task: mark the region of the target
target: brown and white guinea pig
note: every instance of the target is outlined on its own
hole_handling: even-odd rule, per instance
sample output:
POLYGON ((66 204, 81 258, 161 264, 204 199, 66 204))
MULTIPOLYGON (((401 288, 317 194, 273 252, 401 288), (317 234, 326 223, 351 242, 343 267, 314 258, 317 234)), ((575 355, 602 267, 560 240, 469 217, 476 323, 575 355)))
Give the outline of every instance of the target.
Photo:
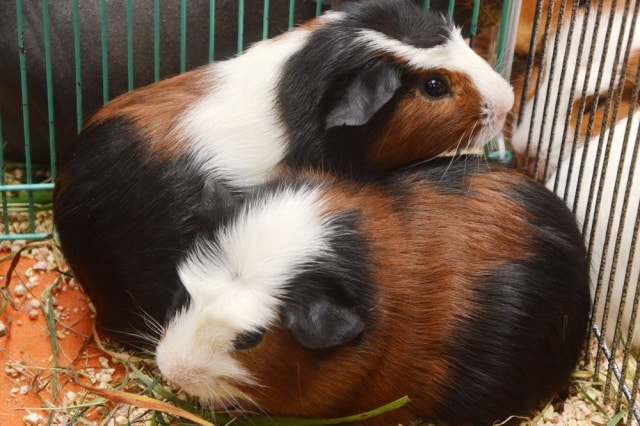
MULTIPOLYGON (((407 394, 411 403, 369 424, 393 424, 415 418, 434 418, 454 424, 490 424, 514 414, 526 414, 567 386, 585 338, 590 304, 588 269, 583 241, 572 214, 554 194, 517 171, 490 166, 480 157, 464 157, 453 160, 445 158, 389 174, 378 181, 363 183, 303 174, 255 189, 239 202, 227 195, 227 221, 217 220, 221 209, 214 209, 215 219, 177 266, 181 286, 154 353, 161 373, 183 390, 213 405, 254 409, 273 415, 325 418, 353 414, 373 409, 407 394)), ((213 199, 224 198, 223 190, 213 189, 213 199)))
POLYGON ((426 12, 409 1, 387 0, 345 4, 286 34, 258 43, 238 58, 212 64, 118 97, 91 118, 60 165, 56 183, 54 216, 64 255, 96 307, 98 324, 127 344, 126 335, 148 330, 153 322, 161 324, 178 280, 175 270, 176 260, 189 245, 196 227, 196 212, 206 180, 212 176, 233 189, 263 182, 282 167, 298 168, 311 165, 355 176, 364 177, 474 143, 483 144, 497 134, 514 99, 510 86, 465 44, 457 29, 439 14, 426 12))
POLYGON ((633 241, 639 237, 638 219, 640 206, 640 143, 637 136, 640 119, 636 85, 640 53, 640 26, 634 24, 639 7, 637 1, 619 2, 614 9, 610 1, 604 1, 600 12, 596 1, 575 7, 576 17, 574 23, 570 20, 573 4, 569 1, 564 21, 550 33, 545 62, 536 65, 532 86, 524 98, 521 121, 513 130, 512 144, 520 165, 560 195, 574 212, 583 230, 591 255, 591 276, 593 299, 599 294, 593 318, 601 328, 608 343, 613 344, 620 311, 619 336, 636 351, 640 350, 640 322, 632 323, 633 297, 637 290, 640 273, 640 250, 633 241), (536 89, 535 79, 539 75, 541 84, 536 89), (605 316, 605 301, 611 308, 605 316), (632 324, 634 329, 633 334, 629 335, 632 324))

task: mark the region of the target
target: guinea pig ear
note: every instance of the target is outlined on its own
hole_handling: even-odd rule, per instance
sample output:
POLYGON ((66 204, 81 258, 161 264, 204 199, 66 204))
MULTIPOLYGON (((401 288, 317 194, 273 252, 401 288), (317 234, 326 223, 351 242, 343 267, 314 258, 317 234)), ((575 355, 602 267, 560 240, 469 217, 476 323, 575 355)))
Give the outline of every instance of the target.
POLYGON ((390 100, 401 85, 401 76, 399 71, 389 63, 379 62, 367 68, 353 79, 341 95, 333 109, 327 114, 325 129, 328 130, 334 127, 345 126, 360 126, 365 124, 390 100))
POLYGON ((341 305, 332 300, 327 296, 321 296, 302 305, 292 304, 283 311, 283 322, 285 327, 290 329, 297 341, 303 346, 310 349, 326 349, 346 343, 354 339, 364 331, 365 324, 362 318, 347 307, 341 305))
POLYGON ((210 178, 205 181, 202 191, 199 211, 198 215, 201 220, 208 222, 212 217, 215 218, 223 217, 232 213, 239 201, 229 189, 223 184, 215 179, 210 178))

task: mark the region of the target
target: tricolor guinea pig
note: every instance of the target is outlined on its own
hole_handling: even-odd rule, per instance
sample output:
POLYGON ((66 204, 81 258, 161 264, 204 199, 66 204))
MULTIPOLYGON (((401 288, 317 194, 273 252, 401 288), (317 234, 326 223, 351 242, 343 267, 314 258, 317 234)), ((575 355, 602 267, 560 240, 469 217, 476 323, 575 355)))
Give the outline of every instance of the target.
POLYGON ((233 189, 261 183, 282 168, 296 169, 310 165, 361 178, 472 144, 483 144, 497 134, 514 99, 510 86, 465 44, 458 30, 439 14, 425 12, 410 1, 388 0, 345 4, 285 34, 257 44, 237 58, 215 63, 118 97, 91 118, 59 166, 56 184, 54 216, 64 255, 96 307, 98 323, 126 343, 126 335, 148 330, 150 322, 164 323, 163 315, 177 282, 174 263, 190 243, 197 224, 195 219, 205 182, 212 177, 233 189), (139 319, 131 321, 133 311, 139 319))
POLYGON ((557 192, 574 212, 584 233, 591 257, 591 277, 593 298, 599 301, 594 311, 594 322, 604 329, 604 336, 610 345, 614 342, 619 313, 620 317, 617 341, 629 342, 636 352, 640 349, 640 324, 632 324, 633 296, 636 292, 640 273, 640 250, 633 241, 639 237, 638 219, 640 206, 640 143, 637 136, 640 114, 638 106, 638 69, 640 54, 640 27, 633 24, 639 9, 635 1, 628 3, 628 11, 621 2, 614 7, 606 0, 599 11, 595 2, 574 6, 572 2, 568 3, 564 21, 550 33, 545 60, 533 74, 541 83, 537 86, 534 82, 524 97, 520 123, 514 127, 512 142, 519 165, 557 192), (575 21, 570 21, 571 11, 575 11, 575 21), (610 307, 605 317, 605 301, 610 307), (631 324, 635 330, 629 335, 631 324))
POLYGON ((352 173, 380 171, 418 161, 469 145, 483 145, 499 133, 514 100, 511 86, 467 45, 458 30, 440 14, 424 11, 409 0, 383 0, 344 3, 314 20, 273 39, 257 43, 243 54, 230 60, 218 62, 126 94, 112 101, 88 121, 87 128, 109 136, 114 148, 127 155, 134 151, 147 152, 159 160, 190 156, 203 162, 203 168, 240 185, 260 183, 282 162, 295 165, 314 164, 352 173))
POLYGON ((215 406, 242 407, 274 415, 322 418, 350 415, 370 410, 406 395, 412 400, 404 407, 369 423, 386 425, 418 418, 438 419, 453 424, 491 424, 515 414, 526 414, 567 387, 584 341, 590 308, 589 273, 583 241, 572 214, 555 195, 519 172, 486 165, 484 158, 466 157, 455 159, 438 159, 428 164, 392 173, 383 179, 363 184, 323 176, 299 174, 250 191, 240 202, 218 190, 211 191, 217 205, 227 205, 225 221, 214 217, 176 268, 181 283, 154 352, 160 372, 181 389, 215 406))

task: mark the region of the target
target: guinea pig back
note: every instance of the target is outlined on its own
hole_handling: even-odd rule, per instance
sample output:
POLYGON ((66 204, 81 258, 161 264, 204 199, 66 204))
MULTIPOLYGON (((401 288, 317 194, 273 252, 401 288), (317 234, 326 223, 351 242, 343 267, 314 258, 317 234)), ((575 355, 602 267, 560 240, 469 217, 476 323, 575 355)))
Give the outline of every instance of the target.
POLYGON ((429 167, 413 167, 369 184, 355 184, 312 174, 281 180, 248 194, 245 200, 237 202, 228 224, 203 233, 177 269, 184 288, 182 304, 174 306, 155 353, 160 371, 180 388, 207 401, 228 406, 252 407, 274 415, 327 418, 371 410, 407 394, 412 402, 368 424, 391 424, 417 418, 433 418, 453 424, 490 424, 516 414, 526 414, 567 387, 585 338, 590 303, 589 274, 582 239, 571 213, 551 192, 518 173, 487 164, 474 157, 431 161, 429 167))

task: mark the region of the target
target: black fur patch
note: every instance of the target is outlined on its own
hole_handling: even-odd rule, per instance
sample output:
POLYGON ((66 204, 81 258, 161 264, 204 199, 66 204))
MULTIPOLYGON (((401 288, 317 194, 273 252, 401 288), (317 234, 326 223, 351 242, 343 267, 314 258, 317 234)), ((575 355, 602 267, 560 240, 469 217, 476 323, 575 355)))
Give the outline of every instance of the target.
MULTIPOLYGON (((371 264, 366 239, 358 230, 358 213, 354 211, 346 211, 338 214, 333 220, 333 230, 330 242, 331 256, 314 259, 310 259, 303 269, 302 273, 291 279, 287 286, 287 296, 281 312, 286 323, 289 318, 307 313, 319 304, 331 307, 323 311, 337 312, 332 318, 327 317, 320 321, 312 343, 317 345, 316 349, 328 348, 354 340, 360 333, 371 329, 372 324, 370 316, 375 303, 376 287, 371 277, 371 264), (348 337, 336 336, 336 330, 343 330, 348 337), (324 347, 318 346, 324 343, 324 347)), ((301 341, 304 346, 315 348, 301 341)))
MULTIPOLYGON (((116 118, 96 125, 82 132, 73 148, 63 163, 60 172, 65 178, 57 188, 54 210, 55 220, 60 237, 63 251, 80 282, 96 307, 98 323, 111 335, 126 344, 136 347, 148 347, 151 343, 137 335, 146 334, 158 338, 159 328, 150 325, 149 320, 163 326, 169 311, 177 309, 188 301, 188 295, 179 281, 175 266, 191 243, 198 227, 205 178, 197 160, 185 155, 168 160, 157 158, 145 151, 145 145, 124 118, 116 118)), ((207 226, 221 218, 210 217, 207 226)))
POLYGON ((467 420, 470 424, 490 424, 500 419, 498 413, 525 414, 528 408, 545 403, 557 391, 569 385, 568 378, 575 367, 586 335, 590 305, 589 282, 589 271, 583 240, 571 213, 560 200, 539 184, 531 183, 507 190, 537 219, 532 222, 537 232, 533 237, 534 248, 528 259, 503 265, 493 270, 487 270, 481 282, 477 283, 474 300, 478 307, 470 319, 463 322, 456 339, 449 345, 450 359, 454 360, 456 373, 445 400, 457 402, 449 406, 453 411, 439 412, 441 419, 467 420), (465 383, 464 388, 456 387, 456 383, 465 383))
POLYGON ((313 33, 305 46, 290 58, 284 67, 283 76, 278 87, 278 107, 291 143, 288 162, 293 165, 311 164, 325 168, 329 168, 355 176, 361 175, 369 166, 365 160, 379 130, 386 123, 407 90, 413 87, 416 78, 409 69, 388 54, 383 55, 357 42, 358 32, 364 29, 377 31, 397 40, 422 48, 437 46, 447 41, 451 31, 451 24, 439 14, 427 12, 409 1, 382 0, 359 3, 346 2, 336 9, 346 14, 346 18, 330 22, 313 33), (374 68, 382 69, 385 75, 398 74, 401 85, 385 104, 376 107, 377 111, 366 124, 355 126, 345 125, 326 129, 327 118, 342 101, 342 96, 361 74, 371 73, 374 68))

